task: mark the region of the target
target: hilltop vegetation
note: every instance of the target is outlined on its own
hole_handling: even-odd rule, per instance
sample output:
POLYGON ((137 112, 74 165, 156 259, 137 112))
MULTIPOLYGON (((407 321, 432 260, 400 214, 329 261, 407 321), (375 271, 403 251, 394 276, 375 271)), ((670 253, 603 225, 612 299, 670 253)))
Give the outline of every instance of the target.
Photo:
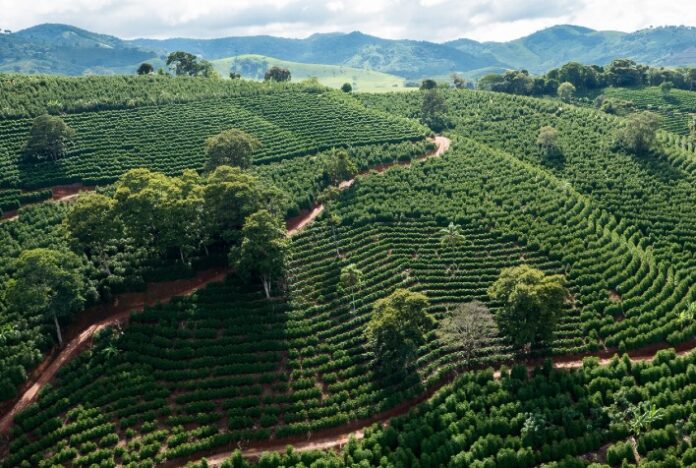
POLYGON ((18 189, 38 189, 55 185, 79 182, 90 185, 112 182, 130 168, 144 167, 173 175, 180 174, 184 168, 201 169, 204 163, 202 148, 206 138, 228 128, 239 128, 255 136, 261 145, 254 155, 254 164, 264 164, 328 150, 334 147, 356 147, 380 143, 396 143, 424 138, 425 129, 409 121, 368 110, 339 92, 332 92, 320 86, 225 81, 177 77, 125 77, 76 80, 69 78, 39 78, 12 76, 3 79, 2 84, 10 92, 3 108, 7 116, 1 123, 0 165, 3 169, 0 184, 1 209, 15 209, 20 202, 18 189), (44 113, 68 113, 62 118, 75 134, 60 160, 34 164, 25 163, 22 156, 35 116, 44 113))

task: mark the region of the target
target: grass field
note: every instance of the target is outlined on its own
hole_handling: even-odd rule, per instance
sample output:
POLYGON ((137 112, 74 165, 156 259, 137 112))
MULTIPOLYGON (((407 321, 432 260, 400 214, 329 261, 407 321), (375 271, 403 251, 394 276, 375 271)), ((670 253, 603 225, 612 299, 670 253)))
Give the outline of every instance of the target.
POLYGON ((263 79, 263 75, 267 67, 277 66, 289 69, 292 75, 292 81, 300 81, 312 77, 316 77, 320 83, 333 88, 340 88, 346 81, 352 85, 354 91, 367 92, 379 92, 411 89, 404 87, 404 79, 397 76, 371 70, 334 65, 312 64, 286 61, 259 55, 242 55, 233 57, 212 61, 215 68, 221 76, 227 77, 232 67, 236 65, 237 69, 240 70, 243 78, 263 79))

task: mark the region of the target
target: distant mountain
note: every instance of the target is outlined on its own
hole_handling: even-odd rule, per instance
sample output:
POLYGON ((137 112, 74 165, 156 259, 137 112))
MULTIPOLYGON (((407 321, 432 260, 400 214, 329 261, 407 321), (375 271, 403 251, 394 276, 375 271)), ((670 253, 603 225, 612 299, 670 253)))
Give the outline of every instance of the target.
POLYGON ((653 28, 630 33, 603 31, 568 25, 555 26, 510 42, 478 42, 467 39, 460 39, 442 44, 424 41, 383 39, 358 32, 348 33, 315 34, 305 39, 292 39, 268 36, 231 37, 215 39, 198 39, 176 38, 161 40, 148 39, 122 40, 112 36, 97 34, 67 25, 43 24, 11 34, 0 34, 0 71, 77 75, 86 74, 133 73, 139 63, 148 61, 161 66, 167 53, 176 50, 185 50, 209 60, 218 60, 248 54, 268 56, 281 60, 311 64, 337 65, 374 70, 410 79, 447 75, 453 72, 464 72, 470 76, 479 76, 483 73, 511 68, 525 68, 534 73, 541 73, 572 60, 590 64, 605 64, 615 58, 626 57, 652 65, 665 66, 696 65, 696 28, 680 26, 653 28))
POLYGON ((639 62, 655 66, 675 66, 696 64, 696 27, 674 26, 646 29, 630 33, 610 31, 597 31, 587 28, 569 25, 559 25, 539 31, 528 36, 505 43, 493 42, 481 43, 467 39, 458 39, 444 44, 473 55, 488 54, 512 68, 525 68, 534 73, 542 73, 572 60, 587 64, 603 65, 616 58, 627 57, 639 62))
POLYGON ((273 57, 294 62, 342 65, 358 68, 365 68, 409 78, 416 78, 428 75, 444 75, 457 71, 468 71, 491 66, 500 66, 504 65, 490 55, 485 53, 474 55, 464 51, 431 42, 406 40, 389 40, 363 34, 359 32, 346 33, 315 34, 305 39, 289 39, 265 36, 232 37, 208 40, 176 38, 164 40, 138 39, 130 42, 135 45, 163 52, 178 50, 185 50, 210 60, 214 60, 242 55, 253 54, 273 57))
POLYGON ((71 26, 55 24, 44 24, 13 33, 0 35, 0 71, 73 75, 90 74, 104 74, 122 72, 132 72, 134 64, 157 58, 156 53, 138 47, 112 36, 97 34, 71 26))

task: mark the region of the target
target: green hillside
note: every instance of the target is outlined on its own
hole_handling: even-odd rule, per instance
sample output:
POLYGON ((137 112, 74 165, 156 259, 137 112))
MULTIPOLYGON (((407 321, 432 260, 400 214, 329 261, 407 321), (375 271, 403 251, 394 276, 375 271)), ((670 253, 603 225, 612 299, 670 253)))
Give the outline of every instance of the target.
POLYGON ((212 62, 217 72, 224 77, 228 76, 231 70, 241 74, 243 78, 262 80, 265 72, 268 68, 275 66, 286 68, 291 71, 293 81, 301 81, 315 76, 321 84, 333 88, 339 88, 345 83, 351 83, 354 92, 379 92, 400 90, 404 89, 404 78, 371 70, 335 65, 312 64, 287 61, 259 55, 241 55, 234 57, 216 60, 212 62))

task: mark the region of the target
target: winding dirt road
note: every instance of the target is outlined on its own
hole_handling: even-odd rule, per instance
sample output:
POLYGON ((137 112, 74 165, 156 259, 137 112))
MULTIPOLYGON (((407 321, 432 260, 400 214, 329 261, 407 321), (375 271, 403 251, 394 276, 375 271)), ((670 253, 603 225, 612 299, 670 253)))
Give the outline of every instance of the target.
MULTIPOLYGON (((213 282, 223 281, 228 272, 222 268, 198 272, 193 278, 148 284, 144 292, 120 294, 109 304, 95 306, 80 313, 77 319, 64 330, 64 340, 67 344, 64 348, 49 354, 31 374, 29 379, 20 390, 20 397, 0 407, 1 413, 7 411, 0 420, 0 434, 6 433, 12 425, 14 416, 35 400, 42 387, 51 381, 60 368, 75 357, 88 345, 95 333, 109 326, 117 324, 126 324, 131 314, 142 310, 146 306, 168 303, 174 296, 187 296, 213 282)), ((288 236, 292 236, 309 224, 323 211, 323 205, 317 205, 313 209, 287 221, 288 236)), ((79 184, 57 186, 52 189, 53 201, 58 202, 73 199, 82 192, 95 189, 79 184)), ((435 137, 433 141, 438 145, 436 151, 417 159, 424 159, 442 154, 449 148, 450 140, 444 137, 435 137)), ((348 188, 353 183, 353 178, 344 188, 348 188)))
MULTIPOLYGON (((227 271, 223 269, 200 271, 194 278, 167 282, 148 284, 145 292, 120 294, 111 304, 96 306, 79 315, 79 319, 66 328, 65 335, 66 347, 46 358, 23 388, 21 396, 0 420, 0 433, 5 433, 11 427, 14 416, 37 398, 39 390, 54 377, 57 371, 88 345, 95 333, 104 328, 116 324, 126 324, 131 314, 141 310, 146 306, 169 302, 173 296, 187 296, 210 283, 224 280, 227 271)), ((266 440, 199 454, 193 457, 168 461, 162 465, 167 467, 182 466, 187 460, 196 460, 206 455, 210 466, 219 466, 235 449, 240 448, 245 458, 258 459, 264 452, 283 452, 290 443, 296 451, 323 450, 338 450, 352 438, 362 439, 366 428, 376 423, 386 426, 391 418, 405 414, 453 380, 454 375, 447 375, 424 393, 389 410, 376 414, 369 418, 352 421, 342 426, 315 432, 308 437, 294 437, 277 440, 266 440)), ((614 348, 593 354, 562 356, 553 359, 555 368, 564 369, 581 368, 585 357, 598 356, 601 365, 606 365, 617 352, 614 348)), ((309 224, 322 213, 324 206, 319 204, 295 217, 287 220, 288 235, 292 236, 309 224)), ((657 344, 629 352, 629 357, 635 362, 652 360, 659 349, 675 348, 666 344, 657 344)), ((421 160, 440 156, 449 149, 451 141, 445 137, 434 137, 437 148, 434 152, 415 159, 421 160)), ((54 194, 54 201, 62 201, 75 197, 80 192, 91 188, 71 186, 67 193, 54 194)), ((690 353, 696 346, 696 339, 675 347, 679 355, 690 353)), ((396 165, 410 166, 412 161, 381 166, 371 169, 380 172, 396 165)), ((530 371, 544 360, 539 359, 525 363, 530 371)), ((345 190, 353 184, 355 179, 340 183, 339 189, 345 190)), ((493 376, 500 379, 500 372, 496 371, 493 376)))
MULTIPOLYGON (((352 186, 358 176, 365 175, 375 171, 382 172, 388 169, 396 166, 407 167, 411 167, 413 161, 422 161, 430 158, 442 156, 450 147, 452 141, 448 138, 443 136, 436 136, 430 140, 436 145, 436 149, 430 153, 413 159, 408 161, 382 164, 371 168, 355 177, 346 181, 342 181, 339 185, 339 190, 346 190, 352 186)), ((305 210, 295 217, 289 219, 286 223, 286 227, 290 236, 294 235, 318 217, 324 211, 324 205, 316 203, 310 210, 305 210)))
MULTIPOLYGON (((216 452, 210 452, 206 459, 211 467, 220 466, 232 453, 237 448, 241 449, 244 457, 251 460, 258 459, 264 452, 285 452, 287 445, 292 445, 295 451, 301 452, 315 450, 340 450, 352 437, 358 440, 364 438, 364 430, 376 423, 386 426, 392 418, 406 414, 417 405, 428 399, 439 390, 454 380, 454 374, 446 376, 424 393, 389 410, 377 414, 367 419, 353 421, 343 426, 316 432, 309 438, 302 438, 296 437, 277 440, 262 441, 238 446, 233 449, 220 450, 216 452)), ((675 346, 664 344, 650 345, 627 353, 632 362, 652 361, 658 351, 665 349, 674 349, 680 357, 693 351, 696 347, 696 339, 675 346)), ((584 357, 599 357, 599 365, 608 365, 613 357, 618 354, 618 350, 612 349, 593 354, 561 356, 553 358, 555 369, 576 369, 582 367, 584 357)), ((199 460, 204 456, 200 454, 185 460, 173 460, 163 465, 169 467, 182 466, 188 461, 199 460)), ((526 363, 529 372, 543 363, 544 359, 534 359, 526 363)), ((497 370, 494 374, 494 379, 500 379, 501 373, 497 370)))

